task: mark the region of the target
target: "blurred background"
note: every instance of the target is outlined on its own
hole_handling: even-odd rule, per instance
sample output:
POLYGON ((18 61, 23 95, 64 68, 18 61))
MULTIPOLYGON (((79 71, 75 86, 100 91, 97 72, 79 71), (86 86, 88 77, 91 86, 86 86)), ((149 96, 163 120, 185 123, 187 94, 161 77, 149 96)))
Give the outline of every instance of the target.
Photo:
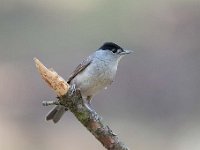
POLYGON ((82 126, 69 111, 57 125, 45 121, 45 115, 52 107, 43 107, 41 103, 44 100, 55 100, 56 95, 41 79, 33 62, 33 57, 39 58, 46 66, 51 67, 66 79, 82 59, 94 51, 107 41, 112 41, 127 49, 133 49, 136 54, 125 57, 120 63, 116 78, 112 86, 95 97, 92 104, 98 113, 103 116, 104 120, 122 140, 133 150, 200 150, 200 144, 200 66, 200 0, 154 0, 150 1, 110 0, 59 0, 55 1, 49 0, 0 0, 0 121, 0 150, 57 150, 64 150, 69 149, 78 150, 82 149, 93 150, 100 150, 104 149, 100 143, 82 126))

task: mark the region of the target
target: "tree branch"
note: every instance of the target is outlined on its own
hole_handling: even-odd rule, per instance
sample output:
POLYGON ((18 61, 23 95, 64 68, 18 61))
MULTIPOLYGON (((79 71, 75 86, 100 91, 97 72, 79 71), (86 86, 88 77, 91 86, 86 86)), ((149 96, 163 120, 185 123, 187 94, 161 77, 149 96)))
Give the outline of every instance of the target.
POLYGON ((58 101, 54 102, 47 102, 42 104, 46 105, 55 104, 59 104, 63 105, 70 110, 83 125, 101 142, 106 149, 111 150, 130 150, 121 142, 120 142, 116 134, 114 134, 110 128, 102 122, 102 118, 93 110, 92 110, 85 104, 80 92, 78 89, 74 89, 68 85, 66 81, 61 77, 52 69, 47 69, 38 59, 34 58, 35 63, 38 70, 45 82, 55 91, 58 96, 58 101))

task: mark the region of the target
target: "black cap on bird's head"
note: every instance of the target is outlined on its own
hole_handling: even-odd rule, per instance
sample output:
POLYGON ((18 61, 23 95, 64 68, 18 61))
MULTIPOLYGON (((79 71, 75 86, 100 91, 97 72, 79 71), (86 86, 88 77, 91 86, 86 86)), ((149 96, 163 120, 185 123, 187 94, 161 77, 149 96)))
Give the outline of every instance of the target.
POLYGON ((109 50, 113 52, 114 53, 116 53, 118 49, 123 50, 121 47, 116 44, 112 42, 107 42, 103 44, 99 49, 104 50, 109 50))
POLYGON ((100 50, 108 50, 114 53, 119 54, 128 54, 132 52, 133 51, 124 50, 123 48, 116 44, 112 42, 107 42, 103 44, 99 49, 100 50))

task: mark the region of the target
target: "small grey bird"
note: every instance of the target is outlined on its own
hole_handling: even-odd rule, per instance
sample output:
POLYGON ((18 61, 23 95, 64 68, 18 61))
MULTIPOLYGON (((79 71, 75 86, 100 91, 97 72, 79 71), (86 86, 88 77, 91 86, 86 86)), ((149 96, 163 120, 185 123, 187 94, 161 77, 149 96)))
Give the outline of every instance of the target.
MULTIPOLYGON (((103 89, 106 89, 108 85, 110 85, 113 81, 117 70, 118 64, 121 58, 127 54, 129 54, 134 51, 126 50, 125 50, 116 44, 111 42, 106 42, 108 43, 105 43, 96 51, 87 58, 83 60, 81 64, 79 64, 75 70, 70 76, 67 82, 68 84, 73 85, 81 91, 81 96, 86 100, 89 105, 93 96, 103 89)), ((60 119, 66 110, 66 109, 63 105, 58 105, 49 112, 46 118, 46 120, 53 120, 54 123, 57 123, 60 119)))

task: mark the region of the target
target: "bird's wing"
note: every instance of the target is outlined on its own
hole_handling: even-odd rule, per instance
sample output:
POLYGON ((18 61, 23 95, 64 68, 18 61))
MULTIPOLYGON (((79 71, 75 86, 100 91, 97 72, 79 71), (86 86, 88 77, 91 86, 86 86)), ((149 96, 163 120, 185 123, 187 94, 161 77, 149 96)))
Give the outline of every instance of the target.
POLYGON ((87 66, 89 66, 92 61, 91 57, 87 57, 89 58, 83 60, 81 63, 82 64, 79 64, 69 77, 67 81, 68 84, 70 84, 71 80, 75 78, 73 77, 76 77, 76 75, 83 71, 83 70, 87 68, 87 66))

